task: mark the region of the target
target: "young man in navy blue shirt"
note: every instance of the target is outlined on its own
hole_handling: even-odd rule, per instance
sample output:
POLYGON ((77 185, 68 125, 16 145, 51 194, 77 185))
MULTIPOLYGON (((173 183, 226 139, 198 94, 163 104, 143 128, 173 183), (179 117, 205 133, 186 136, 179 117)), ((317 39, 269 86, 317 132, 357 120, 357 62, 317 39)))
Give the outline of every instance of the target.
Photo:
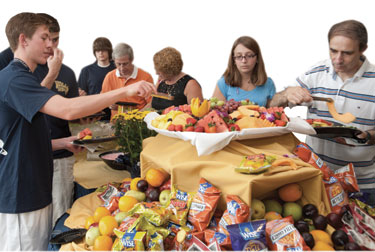
MULTIPOLYGON (((14 53, 14 59, 7 67, 0 71, 0 77, 2 84, 0 91, 0 141, 4 143, 0 156, 0 227, 0 250, 46 250, 52 223, 52 186, 53 166, 52 151, 65 148, 67 144, 66 138, 51 140, 45 114, 68 120, 80 118, 94 113, 116 102, 122 98, 136 95, 148 98, 152 92, 156 92, 153 84, 141 81, 130 86, 114 90, 104 94, 71 98, 65 98, 46 88, 41 86, 38 80, 33 74, 38 64, 45 64, 50 56, 52 45, 49 29, 50 21, 42 16, 32 13, 20 13, 10 19, 6 27, 6 32, 11 48, 14 53)), ((56 54, 57 49, 53 49, 56 54)))

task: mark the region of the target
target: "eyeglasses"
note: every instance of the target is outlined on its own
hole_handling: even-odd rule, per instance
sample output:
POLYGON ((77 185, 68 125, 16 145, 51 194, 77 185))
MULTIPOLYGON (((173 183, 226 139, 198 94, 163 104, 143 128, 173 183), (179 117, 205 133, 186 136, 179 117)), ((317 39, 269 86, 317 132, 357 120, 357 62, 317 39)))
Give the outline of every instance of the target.
POLYGON ((233 56, 234 60, 238 61, 242 61, 244 59, 249 60, 257 56, 257 54, 249 54, 245 55, 233 56))

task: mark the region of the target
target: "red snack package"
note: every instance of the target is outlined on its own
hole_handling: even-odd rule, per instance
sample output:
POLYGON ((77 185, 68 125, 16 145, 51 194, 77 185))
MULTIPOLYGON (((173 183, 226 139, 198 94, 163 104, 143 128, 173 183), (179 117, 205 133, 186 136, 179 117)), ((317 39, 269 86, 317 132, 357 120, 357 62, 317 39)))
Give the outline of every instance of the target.
POLYGON ((336 213, 339 214, 341 209, 344 205, 348 204, 348 198, 347 194, 343 189, 340 183, 337 178, 336 178, 333 174, 327 182, 323 180, 325 187, 326 192, 330 203, 331 209, 331 211, 336 213))
POLYGON ((287 217, 267 222, 266 225, 266 238, 269 250, 274 251, 310 251, 310 248, 306 244, 303 238, 293 224, 293 219, 291 215, 287 217))
POLYGON ((219 223, 219 232, 223 233, 229 236, 229 232, 227 230, 226 226, 228 225, 237 224, 245 222, 248 222, 250 215, 250 209, 248 205, 241 200, 238 196, 232 195, 228 195, 226 199, 227 204, 227 208, 224 212, 222 217, 219 223))
POLYGON ((351 202, 350 207, 351 212, 357 226, 357 227, 365 233, 373 240, 375 240, 375 220, 359 207, 357 206, 355 202, 351 202))
POLYGON ((343 188, 346 192, 356 192, 360 191, 355 174, 354 169, 354 167, 352 163, 350 163, 345 166, 334 171, 335 176, 338 178, 343 188))
POLYGON ((298 156, 299 158, 305 162, 310 164, 316 168, 321 170, 323 174, 323 180, 329 180, 330 176, 334 173, 333 172, 326 164, 322 159, 320 159, 318 155, 314 153, 308 145, 304 143, 301 143, 297 145, 295 151, 294 149, 294 154, 298 156))
POLYGON ((222 192, 204 179, 204 178, 200 178, 200 185, 198 191, 194 196, 189 210, 188 219, 191 224, 193 224, 194 228, 199 231, 202 231, 207 228, 213 215, 218 203, 221 193, 222 192))
POLYGON ((231 242, 229 237, 230 236, 220 232, 216 232, 212 230, 208 229, 204 230, 204 240, 206 244, 210 244, 216 241, 219 245, 222 250, 232 250, 231 242))
POLYGON ((119 196, 113 196, 109 201, 105 202, 104 207, 105 207, 112 213, 116 210, 118 209, 119 196))
POLYGON ((128 229, 138 220, 138 215, 134 215, 136 216, 130 216, 124 217, 126 218, 122 221, 120 225, 117 229, 118 230, 122 232, 127 232, 125 231, 131 232, 132 230, 127 231, 129 230, 128 229))

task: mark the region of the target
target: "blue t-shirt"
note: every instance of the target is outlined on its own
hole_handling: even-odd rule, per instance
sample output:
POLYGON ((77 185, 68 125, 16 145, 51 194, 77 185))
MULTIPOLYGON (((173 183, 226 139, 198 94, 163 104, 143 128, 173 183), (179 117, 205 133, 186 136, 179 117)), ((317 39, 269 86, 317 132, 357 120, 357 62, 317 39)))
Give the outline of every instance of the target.
MULTIPOLYGON (((67 66, 62 64, 59 74, 53 84, 51 90, 56 93, 62 96, 67 98, 71 98, 79 96, 78 90, 78 86, 75 75, 72 69, 67 66)), ((68 121, 48 115, 46 115, 48 120, 49 128, 50 126, 51 139, 55 139, 67 137, 71 136, 71 134, 68 121)), ((34 70, 34 74, 38 79, 40 83, 43 80, 47 74, 49 70, 47 64, 43 65, 38 65, 35 71, 34 70)), ((53 158, 55 159, 68 157, 73 155, 73 153, 65 149, 53 151, 53 158)))
POLYGON ((13 53, 10 48, 9 46, 7 49, 6 49, 1 52, 0 53, 0 70, 1 70, 6 67, 9 63, 10 62, 13 60, 13 53))
POLYGON ((98 66, 97 62, 94 62, 94 63, 87 66, 82 69, 78 80, 79 86, 82 90, 83 90, 89 95, 95 94, 99 94, 101 92, 102 88, 102 84, 105 77, 107 73, 115 69, 116 67, 113 61, 110 61, 110 65, 106 67, 102 67, 98 66))
POLYGON ((238 87, 232 87, 226 83, 224 77, 221 77, 218 82, 218 86, 221 92, 226 99, 227 100, 234 99, 235 101, 239 101, 248 99, 253 102, 261 106, 266 106, 268 100, 274 96, 276 91, 274 83, 272 79, 268 77, 266 83, 260 86, 258 86, 254 89, 249 91, 244 90, 238 87))
POLYGON ((14 60, 5 68, 0 73, 1 86, 0 93, 0 169, 0 213, 17 213, 28 212, 44 208, 52 202, 52 181, 53 173, 52 150, 50 135, 45 115, 39 111, 50 98, 56 94, 50 90, 41 86, 39 81, 30 71, 28 67, 18 60, 14 60))

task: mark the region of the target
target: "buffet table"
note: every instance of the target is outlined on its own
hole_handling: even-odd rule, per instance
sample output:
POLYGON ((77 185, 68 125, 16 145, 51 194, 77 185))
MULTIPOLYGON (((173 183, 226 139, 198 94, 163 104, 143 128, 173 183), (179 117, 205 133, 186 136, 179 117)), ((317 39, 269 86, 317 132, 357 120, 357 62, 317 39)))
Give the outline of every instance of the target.
POLYGON ((302 186, 304 194, 302 198, 302 204, 311 203, 319 207, 320 212, 325 215, 329 210, 329 204, 323 184, 321 171, 298 159, 294 160, 299 168, 295 171, 288 167, 273 174, 264 173, 255 175, 243 174, 234 171, 234 168, 239 165, 244 156, 262 153, 275 156, 292 155, 292 151, 299 142, 297 138, 292 133, 265 138, 233 141, 221 150, 208 155, 198 156, 195 147, 186 141, 161 135, 146 139, 143 143, 143 150, 141 154, 141 177, 151 167, 158 168, 162 168, 171 174, 172 184, 176 184, 180 190, 191 192, 197 191, 200 177, 204 177, 208 181, 220 189, 224 197, 220 197, 219 208, 226 209, 225 196, 229 194, 237 195, 249 205, 252 198, 263 199, 276 196, 276 189, 285 184, 296 182, 302 186))

